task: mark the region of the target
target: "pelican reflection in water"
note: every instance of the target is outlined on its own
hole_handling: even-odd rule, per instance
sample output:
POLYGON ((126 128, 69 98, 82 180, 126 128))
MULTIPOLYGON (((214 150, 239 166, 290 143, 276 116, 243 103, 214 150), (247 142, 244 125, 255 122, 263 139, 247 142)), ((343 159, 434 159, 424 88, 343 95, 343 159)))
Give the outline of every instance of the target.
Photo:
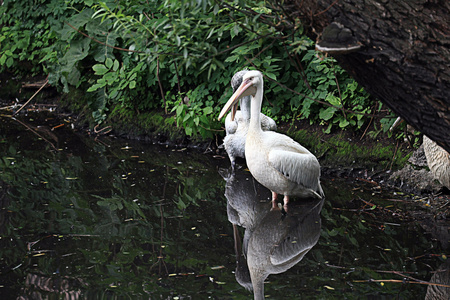
POLYGON ((283 214, 281 209, 272 206, 271 192, 256 181, 249 172, 238 170, 230 172, 221 169, 221 175, 226 181, 225 195, 227 199, 227 212, 229 221, 233 224, 237 264, 236 273, 236 278, 240 285, 249 290, 253 290, 254 299, 264 299, 264 281, 271 274, 278 274, 286 271, 302 260, 304 256, 319 240, 321 224, 320 213, 324 200, 312 197, 303 199, 289 204, 289 214, 283 214), (238 225, 245 229, 242 242, 239 234, 238 225))

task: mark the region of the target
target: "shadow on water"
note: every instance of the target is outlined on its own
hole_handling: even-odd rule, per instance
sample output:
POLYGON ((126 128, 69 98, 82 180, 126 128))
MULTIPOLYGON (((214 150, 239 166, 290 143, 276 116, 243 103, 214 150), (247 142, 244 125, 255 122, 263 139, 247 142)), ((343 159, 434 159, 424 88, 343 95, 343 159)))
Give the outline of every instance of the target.
POLYGON ((271 207, 270 192, 256 183, 247 171, 241 169, 234 175, 227 173, 228 161, 215 159, 208 155, 181 149, 177 150, 109 137, 88 137, 74 132, 65 126, 57 127, 59 121, 48 119, 49 128, 42 127, 30 117, 23 117, 21 124, 10 118, 0 118, 0 299, 97 298, 130 299, 250 299, 251 273, 256 281, 264 282, 265 296, 274 299, 424 299, 428 286, 414 280, 429 280, 445 273, 434 273, 444 261, 442 243, 430 237, 408 213, 409 206, 403 201, 387 201, 395 196, 390 191, 382 192, 363 182, 347 182, 341 178, 322 178, 326 199, 323 203, 294 201, 286 216, 271 207))

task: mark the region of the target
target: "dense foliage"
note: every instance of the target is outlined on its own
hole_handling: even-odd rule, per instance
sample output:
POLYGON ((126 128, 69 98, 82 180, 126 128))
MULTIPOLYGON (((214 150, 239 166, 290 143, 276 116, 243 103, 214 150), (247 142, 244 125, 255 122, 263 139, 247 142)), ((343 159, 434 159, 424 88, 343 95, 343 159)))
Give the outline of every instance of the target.
POLYGON ((265 74, 265 96, 267 100, 262 110, 279 122, 302 118, 328 126, 326 132, 330 132, 333 128, 361 127, 378 108, 364 90, 338 66, 333 58, 324 56, 314 50, 313 42, 303 35, 301 22, 286 17, 276 1, 210 1, 206 0, 188 1, 167 0, 163 1, 112 1, 68 0, 63 3, 56 0, 31 0, 11 1, 5 0, 0 9, 0 72, 28 73, 48 73, 50 83, 68 94, 72 87, 86 91, 86 99, 96 123, 104 122, 112 110, 118 111, 145 112, 151 110, 159 110, 174 114, 176 118, 167 118, 167 122, 183 126, 187 135, 200 135, 205 138, 212 137, 221 126, 216 119, 220 106, 232 94, 228 83, 235 72, 244 68, 257 68, 265 74))

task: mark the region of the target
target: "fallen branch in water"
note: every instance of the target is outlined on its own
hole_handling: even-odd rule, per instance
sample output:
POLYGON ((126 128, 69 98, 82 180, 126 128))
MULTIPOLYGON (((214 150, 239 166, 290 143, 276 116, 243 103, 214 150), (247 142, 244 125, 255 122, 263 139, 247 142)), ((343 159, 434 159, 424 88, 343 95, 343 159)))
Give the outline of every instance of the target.
POLYGON ((34 130, 29 126, 21 121, 13 117, 12 118, 12 119, 28 129, 29 130, 34 134, 41 138, 48 143, 57 151, 59 151, 57 147, 51 142, 47 139, 34 130))
POLYGON ((48 84, 48 76, 44 83, 38 90, 38 91, 35 92, 26 103, 21 106, 23 107, 20 107, 17 111, 13 113, 13 116, 20 112, 38 93, 48 84))
POLYGON ((102 135, 107 134, 112 131, 112 127, 111 126, 107 126, 99 130, 97 130, 97 129, 99 125, 98 123, 94 128, 94 133, 96 134, 100 134, 98 135, 102 134, 104 134, 102 135))

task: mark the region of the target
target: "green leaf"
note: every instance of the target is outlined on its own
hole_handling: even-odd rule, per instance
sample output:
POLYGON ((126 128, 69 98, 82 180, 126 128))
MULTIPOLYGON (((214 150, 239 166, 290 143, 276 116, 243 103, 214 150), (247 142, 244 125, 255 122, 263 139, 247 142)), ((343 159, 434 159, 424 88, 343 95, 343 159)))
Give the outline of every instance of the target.
POLYGON ((177 117, 180 117, 184 110, 184 106, 185 105, 181 104, 176 108, 176 111, 177 117))
POLYGON ((109 69, 111 69, 111 68, 113 65, 113 60, 110 58, 106 58, 105 62, 105 66, 109 69))
POLYGON ((277 79, 275 74, 271 73, 266 73, 265 75, 270 78, 276 81, 277 79))
POLYGON ((109 73, 109 67, 108 69, 105 65, 101 64, 96 64, 92 67, 96 75, 103 75, 107 73, 108 71, 109 73))
POLYGON ((341 121, 340 119, 339 126, 339 127, 344 128, 349 125, 349 121, 346 119, 342 119, 341 121))
POLYGON ((113 71, 117 72, 116 71, 118 70, 119 66, 119 61, 118 60, 114 60, 113 71))
POLYGON ((211 107, 205 107, 203 110, 203 112, 205 115, 210 114, 213 112, 213 108, 211 107))
POLYGON ((327 121, 331 119, 336 111, 336 108, 332 107, 327 107, 329 108, 320 111, 319 116, 320 119, 327 121))
POLYGON ((107 83, 101 84, 97 83, 88 88, 87 92, 92 92, 97 90, 105 86, 106 84, 107 83))
POLYGON ((6 61, 6 65, 9 69, 14 63, 14 59, 12 57, 8 57, 8 59, 6 61))

